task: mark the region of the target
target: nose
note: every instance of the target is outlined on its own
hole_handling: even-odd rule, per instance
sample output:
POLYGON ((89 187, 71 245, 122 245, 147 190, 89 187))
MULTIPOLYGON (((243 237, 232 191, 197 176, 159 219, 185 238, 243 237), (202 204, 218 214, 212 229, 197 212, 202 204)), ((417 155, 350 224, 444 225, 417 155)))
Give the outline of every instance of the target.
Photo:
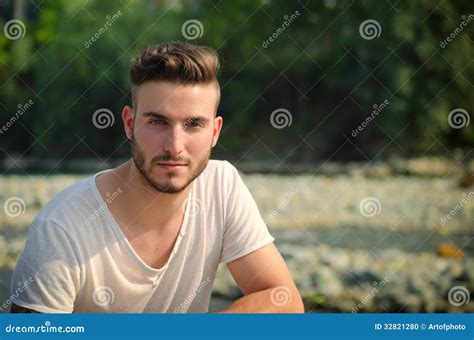
POLYGON ((181 153, 183 149, 183 138, 185 138, 181 135, 179 127, 178 128, 174 128, 169 130, 169 132, 166 137, 166 141, 164 147, 165 151, 173 155, 177 155, 181 153))

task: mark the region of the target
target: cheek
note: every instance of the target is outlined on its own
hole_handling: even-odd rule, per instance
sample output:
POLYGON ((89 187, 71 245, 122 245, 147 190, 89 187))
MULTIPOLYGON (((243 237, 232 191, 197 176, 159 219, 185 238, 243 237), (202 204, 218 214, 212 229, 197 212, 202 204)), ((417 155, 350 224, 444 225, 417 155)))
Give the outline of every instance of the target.
POLYGON ((144 125, 142 129, 136 130, 135 134, 135 138, 140 147, 147 154, 151 152, 156 154, 156 150, 162 148, 166 140, 164 134, 160 134, 155 131, 151 129, 147 129, 144 125))
POLYGON ((207 153, 211 147, 212 141, 212 134, 201 134, 190 137, 188 142, 187 145, 187 149, 189 153, 197 157, 199 157, 207 153))

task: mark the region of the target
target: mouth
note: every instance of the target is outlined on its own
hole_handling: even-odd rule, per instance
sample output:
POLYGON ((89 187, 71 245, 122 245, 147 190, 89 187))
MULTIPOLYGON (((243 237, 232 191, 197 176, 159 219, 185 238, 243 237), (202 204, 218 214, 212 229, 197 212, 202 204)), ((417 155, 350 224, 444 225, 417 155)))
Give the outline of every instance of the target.
POLYGON ((165 163, 156 163, 161 167, 162 167, 166 169, 180 169, 186 167, 187 165, 183 163, 174 163, 169 162, 165 163))

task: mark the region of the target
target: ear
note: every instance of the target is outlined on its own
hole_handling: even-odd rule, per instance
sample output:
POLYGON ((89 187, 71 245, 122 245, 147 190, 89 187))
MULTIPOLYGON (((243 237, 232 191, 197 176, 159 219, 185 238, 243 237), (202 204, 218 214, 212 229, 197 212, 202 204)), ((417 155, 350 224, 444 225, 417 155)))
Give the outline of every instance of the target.
POLYGON ((134 112, 133 108, 129 106, 125 106, 122 112, 122 118, 126 135, 129 140, 133 137, 134 116, 134 112))
POLYGON ((223 118, 221 116, 217 116, 214 120, 213 139, 212 143, 212 147, 214 147, 217 143, 221 130, 223 122, 223 118))

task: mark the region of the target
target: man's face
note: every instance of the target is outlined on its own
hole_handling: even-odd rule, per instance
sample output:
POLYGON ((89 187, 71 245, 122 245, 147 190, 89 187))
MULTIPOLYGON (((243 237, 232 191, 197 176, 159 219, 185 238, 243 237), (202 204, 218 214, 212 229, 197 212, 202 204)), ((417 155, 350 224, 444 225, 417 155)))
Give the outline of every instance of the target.
POLYGON ((165 193, 177 193, 185 189, 205 169, 210 158, 212 148, 216 145, 222 125, 222 117, 215 117, 217 98, 217 91, 216 84, 183 85, 171 82, 157 81, 149 81, 136 88, 136 98, 137 106, 134 113, 130 107, 126 107, 122 114, 127 134, 132 144, 132 156, 135 164, 146 184, 157 191, 165 193))

